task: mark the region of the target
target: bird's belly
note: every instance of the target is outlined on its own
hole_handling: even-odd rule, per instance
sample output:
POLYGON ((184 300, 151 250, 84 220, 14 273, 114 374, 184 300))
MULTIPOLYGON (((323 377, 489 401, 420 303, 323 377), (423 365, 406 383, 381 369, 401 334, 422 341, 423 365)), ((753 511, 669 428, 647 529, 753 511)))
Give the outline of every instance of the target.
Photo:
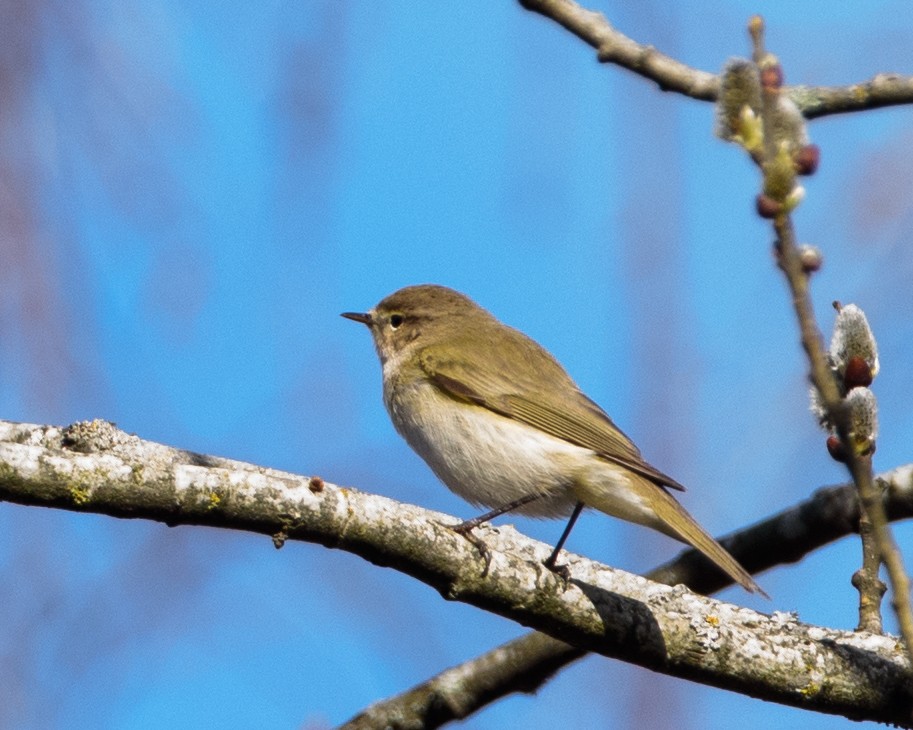
POLYGON ((424 385, 410 396, 422 396, 424 407, 404 407, 400 392, 394 399, 385 399, 392 419, 398 431, 415 451, 421 456, 448 488, 474 505, 495 508, 530 494, 541 494, 541 498, 515 510, 533 517, 555 517, 569 514, 577 500, 573 491, 574 474, 594 457, 593 452, 549 435, 536 429, 478 406, 459 402, 441 394, 432 385, 424 385))

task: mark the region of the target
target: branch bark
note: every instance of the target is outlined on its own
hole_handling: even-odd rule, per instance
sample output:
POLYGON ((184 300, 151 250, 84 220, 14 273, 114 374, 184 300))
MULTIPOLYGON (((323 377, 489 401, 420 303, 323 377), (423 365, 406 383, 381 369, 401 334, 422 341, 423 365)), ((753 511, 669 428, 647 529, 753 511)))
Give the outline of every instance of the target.
MULTIPOLYGON (((531 632, 464 663, 451 668, 399 695, 379 701, 342 726, 343 730, 367 730, 374 727, 433 728, 453 720, 466 718, 494 701, 516 692, 534 693, 560 669, 585 656, 587 652, 537 632, 531 632)), ((797 562, 815 550, 855 532, 861 517, 855 484, 818 489, 809 499, 721 539, 720 543, 754 574, 779 565, 797 562)), ((712 593, 732 584, 731 578, 713 568, 703 555, 690 548, 673 560, 651 571, 646 578, 669 585, 683 583, 699 593, 712 593)), ((913 464, 879 475, 885 510, 892 521, 913 517, 913 464)))
POLYGON ((272 536, 278 546, 288 539, 301 539, 352 552, 378 564, 394 567, 435 587, 445 598, 468 603, 540 630, 577 647, 681 677, 781 703, 834 714, 911 726, 913 700, 907 690, 910 673, 906 658, 893 637, 834 630, 803 624, 787 613, 770 616, 693 594, 683 586, 672 588, 569 554, 567 563, 572 579, 566 584, 540 564, 551 548, 521 535, 509 527, 479 529, 491 552, 490 570, 483 576, 481 558, 468 542, 440 525, 447 516, 326 482, 143 441, 99 420, 61 428, 0 422, 0 500, 166 522, 242 529, 272 536))

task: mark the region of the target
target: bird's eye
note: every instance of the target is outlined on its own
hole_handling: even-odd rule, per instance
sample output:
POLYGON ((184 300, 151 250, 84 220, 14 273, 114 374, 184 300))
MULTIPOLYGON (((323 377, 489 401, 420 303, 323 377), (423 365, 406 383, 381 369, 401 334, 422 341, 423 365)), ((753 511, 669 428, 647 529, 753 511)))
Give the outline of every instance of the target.
POLYGON ((403 323, 404 319, 403 315, 397 313, 391 315, 389 322, 392 329, 396 329, 400 327, 403 323))

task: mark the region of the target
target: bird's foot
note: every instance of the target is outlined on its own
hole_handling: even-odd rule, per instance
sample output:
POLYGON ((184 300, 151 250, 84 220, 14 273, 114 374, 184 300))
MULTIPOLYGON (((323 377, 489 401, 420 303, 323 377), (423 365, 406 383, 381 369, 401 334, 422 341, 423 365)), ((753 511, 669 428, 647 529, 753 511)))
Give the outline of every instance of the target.
POLYGON ((557 559, 560 552, 560 548, 557 548, 547 559, 543 561, 543 565, 550 571, 558 577, 562 579, 566 588, 571 577, 567 564, 561 564, 557 563, 557 559))
POLYGON ((492 557, 491 552, 483 540, 473 534, 471 530, 483 523, 477 518, 459 523, 455 525, 448 525, 440 524, 450 530, 462 536, 475 547, 484 563, 484 567, 482 573, 482 577, 486 577, 489 571, 492 557))

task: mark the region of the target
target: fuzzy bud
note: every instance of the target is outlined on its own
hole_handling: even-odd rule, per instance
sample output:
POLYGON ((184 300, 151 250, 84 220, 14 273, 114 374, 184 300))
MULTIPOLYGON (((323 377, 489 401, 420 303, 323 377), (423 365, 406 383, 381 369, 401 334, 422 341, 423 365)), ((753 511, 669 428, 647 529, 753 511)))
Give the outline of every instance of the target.
POLYGON ((724 140, 738 142, 750 150, 755 148, 760 149, 762 138, 759 118, 759 112, 761 105, 761 88, 756 66, 746 59, 734 58, 727 61, 721 73, 720 91, 716 107, 717 117, 716 134, 724 140))
MULTIPOLYGON (((864 314, 858 306, 851 304, 844 306, 834 301, 834 306, 838 313, 828 354, 829 362, 843 396, 843 405, 849 415, 849 439, 853 452, 861 456, 869 456, 874 453, 878 429, 877 410, 877 400, 869 387, 878 371, 877 345, 864 314)), ((810 391, 810 407, 822 427, 831 434, 827 444, 830 453, 838 462, 846 459, 846 445, 840 443, 835 434, 835 425, 823 403, 817 388, 812 387, 810 391)))
POLYGON ((788 144, 782 143, 777 147, 777 152, 772 159, 767 160, 764 164, 764 193, 777 201, 783 202, 794 190, 796 177, 795 168, 788 144))
POLYGON ((760 81, 762 89, 766 92, 777 91, 782 87, 784 79, 782 67, 774 55, 769 55, 760 62, 760 81))
POLYGON ((816 387, 812 386, 809 390, 810 409, 821 427, 826 431, 833 431, 833 427, 830 420, 828 413, 823 404, 820 393, 816 387))
POLYGON ((850 436, 853 447, 858 455, 869 455, 874 452, 878 429, 877 406, 877 400, 874 394, 870 389, 863 387, 852 389, 845 400, 850 412, 850 436))
MULTIPOLYGON (((805 119, 795 102, 789 97, 785 95, 779 95, 771 108, 771 127, 770 132, 779 145, 785 145, 791 156, 805 147, 809 146, 809 141, 805 119)), ((793 158, 792 163, 795 169, 795 162, 793 158)))
POLYGON ((870 382, 878 374, 879 364, 876 341, 863 311, 854 304, 839 307, 829 351, 830 361, 842 382, 866 385, 862 381, 868 378, 870 382), (847 375, 851 362, 857 357, 862 363, 854 362, 851 374, 847 375), (868 373, 864 372, 863 365, 867 368, 868 373))
POLYGON ((817 247, 807 244, 802 244, 798 250, 799 257, 804 273, 809 274, 818 271, 823 264, 823 256, 821 252, 817 247))

